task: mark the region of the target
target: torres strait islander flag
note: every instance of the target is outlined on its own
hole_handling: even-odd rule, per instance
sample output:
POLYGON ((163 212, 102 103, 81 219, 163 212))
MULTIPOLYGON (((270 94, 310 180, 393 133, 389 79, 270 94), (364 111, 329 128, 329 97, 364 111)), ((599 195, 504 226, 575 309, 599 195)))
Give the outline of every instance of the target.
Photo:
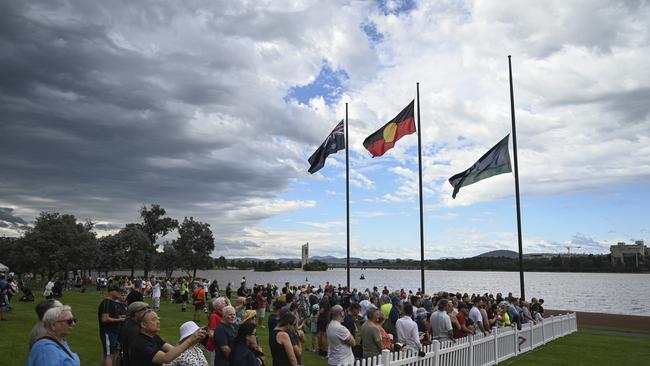
POLYGON ((381 128, 366 138, 363 143, 364 147, 371 153, 373 157, 377 157, 382 156, 385 152, 394 147, 394 144, 401 138, 406 135, 412 134, 416 131, 414 117, 414 99, 410 104, 399 113, 396 117, 381 128))

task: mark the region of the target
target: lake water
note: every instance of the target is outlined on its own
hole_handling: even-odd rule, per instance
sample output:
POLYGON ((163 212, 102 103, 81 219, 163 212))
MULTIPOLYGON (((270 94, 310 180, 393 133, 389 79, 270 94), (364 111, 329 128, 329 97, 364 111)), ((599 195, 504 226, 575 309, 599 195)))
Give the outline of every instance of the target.
MULTIPOLYGON (((526 272, 525 277, 525 289, 527 300, 533 297, 545 299, 545 308, 553 309, 650 316, 650 274, 581 273, 526 272)), ((425 271, 426 292, 448 291, 465 293, 497 293, 519 295, 519 272, 425 271)), ((315 285, 324 284, 328 281, 335 285, 346 283, 346 269, 331 269, 323 272, 304 272, 300 270, 267 272, 255 272, 251 270, 220 270, 198 271, 197 276, 210 279, 217 279, 221 288, 225 289, 227 282, 233 283, 233 290, 238 287, 242 276, 246 277, 248 285, 269 283, 281 285, 288 281, 293 284, 302 284, 306 281, 315 285)), ((384 285, 391 289, 401 289, 417 291, 420 286, 420 270, 405 270, 351 269, 350 279, 352 288, 362 290, 376 286, 381 289, 384 285), (359 280, 362 272, 366 280, 359 280)), ((182 272, 176 271, 174 276, 180 276, 182 272)))

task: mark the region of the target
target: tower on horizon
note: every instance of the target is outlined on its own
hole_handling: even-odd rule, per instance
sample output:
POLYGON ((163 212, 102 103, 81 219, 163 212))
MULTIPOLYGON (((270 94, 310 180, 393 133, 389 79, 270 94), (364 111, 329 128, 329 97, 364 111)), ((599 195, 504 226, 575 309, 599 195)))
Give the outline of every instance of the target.
POLYGON ((306 244, 302 245, 302 252, 301 259, 302 257, 301 264, 301 269, 304 269, 304 266, 308 264, 309 262, 309 243, 307 242, 306 244))

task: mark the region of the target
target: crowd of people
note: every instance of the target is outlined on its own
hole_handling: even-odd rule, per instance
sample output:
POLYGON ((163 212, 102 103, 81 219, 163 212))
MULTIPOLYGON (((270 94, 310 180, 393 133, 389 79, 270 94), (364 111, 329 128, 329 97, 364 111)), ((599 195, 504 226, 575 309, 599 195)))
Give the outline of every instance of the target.
MULTIPOLYGON (((314 286, 308 284, 276 286, 271 284, 249 286, 243 277, 235 294, 231 282, 226 286, 223 297, 217 281, 176 279, 136 279, 111 277, 97 279, 97 290, 105 297, 98 306, 99 340, 103 350, 102 365, 163 365, 184 366, 195 365, 260 366, 269 362, 269 352, 274 366, 303 365, 304 352, 313 352, 327 359, 328 365, 351 364, 357 359, 377 356, 384 350, 422 352, 423 347, 435 341, 451 342, 471 334, 489 334, 496 327, 520 326, 529 322, 536 323, 544 319, 543 299, 532 298, 530 302, 508 295, 454 293, 442 291, 434 294, 374 288, 360 291, 330 284, 314 286), (168 343, 159 336, 161 298, 167 302, 178 303, 180 311, 187 311, 187 304, 191 302, 194 308, 193 319, 181 324, 178 342, 168 343), (263 351, 266 345, 259 344, 258 328, 268 332, 268 352, 263 351)), ((79 357, 68 346, 66 339, 77 323, 71 309, 53 296, 35 306, 39 322, 32 328, 28 365, 80 365, 79 357)))

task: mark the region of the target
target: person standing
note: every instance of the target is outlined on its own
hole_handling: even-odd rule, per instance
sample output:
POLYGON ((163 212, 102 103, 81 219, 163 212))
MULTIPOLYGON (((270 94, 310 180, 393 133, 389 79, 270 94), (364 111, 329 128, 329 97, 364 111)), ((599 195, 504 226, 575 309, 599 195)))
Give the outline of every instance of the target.
POLYGON ((126 300, 129 305, 135 302, 143 302, 142 285, 142 280, 138 279, 134 281, 133 282, 133 287, 128 295, 126 300))
POLYGON ((133 339, 137 337, 140 331, 139 321, 142 315, 149 309, 147 303, 141 302, 135 302, 127 306, 127 313, 128 317, 125 321, 121 328, 118 339, 121 349, 121 366, 127 366, 131 365, 130 361, 129 352, 130 345, 133 339))
POLYGON ((62 365, 80 366, 80 360, 77 354, 72 351, 67 342, 66 337, 74 330, 77 320, 73 315, 70 306, 53 307, 46 311, 43 317, 43 325, 47 331, 45 336, 36 342, 33 346, 28 357, 27 366, 39 366, 62 365))
POLYGON ((160 331, 160 319, 155 311, 149 309, 144 312, 138 320, 140 328, 140 332, 131 342, 129 348, 130 365, 145 366, 154 366, 172 362, 186 350, 201 341, 206 335, 205 330, 199 329, 184 339, 185 340, 175 347, 164 341, 158 334, 160 331))
POLYGON ((194 312, 193 319, 196 323, 200 322, 200 317, 205 307, 206 293, 203 287, 200 283, 196 282, 197 285, 194 290, 192 296, 194 307, 194 312))
POLYGON ((432 332, 433 340, 443 341, 454 340, 453 329, 450 318, 446 310, 448 306, 452 306, 449 300, 443 298, 437 302, 437 311, 432 314, 430 320, 432 332))
POLYGON ((231 306, 227 306, 222 309, 223 318, 214 331, 213 341, 215 348, 215 355, 214 366, 229 366, 231 362, 229 362, 231 354, 233 341, 236 336, 236 332, 235 328, 236 318, 235 308, 231 306))
POLYGON ((154 277, 152 277, 151 282, 151 289, 152 307, 157 313, 160 309, 161 287, 161 282, 154 277))
POLYGON ((413 306, 408 302, 403 305, 403 316, 396 321, 396 330, 398 342, 402 343, 404 349, 409 349, 415 352, 420 351, 422 346, 419 339, 419 335, 417 323, 412 319, 413 315, 413 306))
POLYGON ((379 322, 380 311, 373 306, 366 309, 366 314, 367 320, 361 327, 360 331, 361 335, 361 342, 363 346, 363 357, 366 358, 380 355, 383 348, 382 337, 379 328, 375 325, 379 322))
POLYGON ((37 314, 38 321, 33 327, 30 334, 29 343, 29 350, 31 350, 34 344, 41 338, 46 335, 47 331, 43 324, 43 319, 45 312, 51 308, 55 307, 59 307, 63 306, 58 300, 50 299, 48 300, 44 300, 37 304, 35 310, 37 314))
POLYGON ((345 365, 354 363, 355 359, 352 349, 356 344, 355 340, 348 329, 341 324, 345 316, 342 306, 338 305, 334 305, 330 311, 330 316, 331 320, 327 326, 328 354, 328 365, 345 365))
POLYGON ((118 346, 118 337, 121 326, 127 317, 120 315, 122 306, 119 301, 120 293, 119 286, 113 285, 108 289, 108 297, 101 302, 98 309, 99 333, 103 351, 102 362, 102 366, 111 366, 117 364, 118 346))

